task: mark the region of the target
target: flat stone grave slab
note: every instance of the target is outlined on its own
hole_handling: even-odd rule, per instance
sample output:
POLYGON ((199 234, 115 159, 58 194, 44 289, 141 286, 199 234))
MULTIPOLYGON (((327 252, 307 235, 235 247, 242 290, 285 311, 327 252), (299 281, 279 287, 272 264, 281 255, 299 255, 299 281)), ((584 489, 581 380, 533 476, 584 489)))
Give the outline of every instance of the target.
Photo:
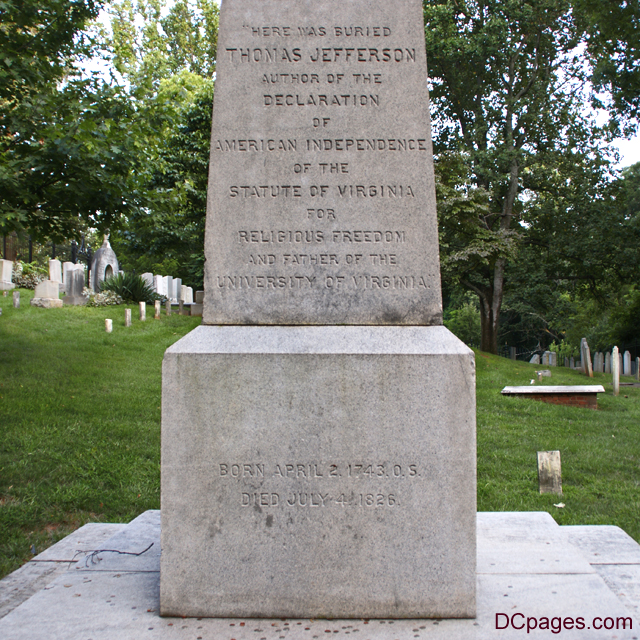
POLYGON ((536 386, 532 385, 530 386, 507 386, 502 389, 501 394, 507 396, 518 396, 549 403, 566 405, 597 409, 597 394, 606 392, 602 385, 596 385, 536 386))
POLYGON ((39 554, 7 577, 0 581, 0 618, 7 614, 51 582, 59 575, 65 573, 85 557, 84 551, 101 548, 101 544, 119 531, 125 528, 126 524, 98 523, 90 523, 85 525, 39 554))
MULTIPOLYGON (((611 573, 603 579, 586 564, 575 566, 575 573, 536 573, 535 545, 548 544, 552 556, 578 550, 569 540, 586 540, 591 554, 598 553, 598 541, 603 539, 603 556, 612 559, 619 540, 622 558, 629 559, 635 550, 618 527, 584 526, 581 532, 567 530, 575 527, 559 527, 547 513, 477 513, 478 550, 485 549, 497 562, 477 575, 478 611, 476 619, 406 620, 380 619, 333 620, 228 618, 224 619, 159 617, 159 556, 132 556, 107 554, 95 565, 76 564, 0 620, 0 637, 10 640, 49 640, 54 637, 69 640, 140 640, 219 640, 318 640, 322 638, 352 636, 363 640, 444 639, 477 640, 555 637, 550 631, 516 629, 511 624, 503 630, 508 616, 516 627, 526 622, 526 618, 572 619, 584 618, 585 629, 563 628, 559 636, 575 640, 593 637, 598 639, 637 640, 640 621, 637 615, 640 596, 636 591, 623 592, 630 584, 623 572, 638 565, 610 564, 611 573), (513 549, 507 545, 514 540, 521 545, 520 553, 527 554, 534 550, 532 557, 521 562, 522 573, 512 573, 513 549), (591 627, 597 617, 596 624, 620 624, 625 618, 627 629, 596 629, 591 627), (117 568, 106 564, 116 557, 127 560, 117 568)), ((160 544, 159 511, 143 514, 108 540, 97 540, 96 547, 136 552, 147 547, 150 541, 160 544)))

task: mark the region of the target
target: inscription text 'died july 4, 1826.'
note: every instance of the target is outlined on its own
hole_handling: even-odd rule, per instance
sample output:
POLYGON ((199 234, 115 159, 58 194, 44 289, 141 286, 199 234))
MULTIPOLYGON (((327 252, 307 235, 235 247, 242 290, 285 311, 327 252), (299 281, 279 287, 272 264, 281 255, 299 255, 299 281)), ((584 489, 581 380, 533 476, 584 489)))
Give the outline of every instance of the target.
POLYGON ((312 25, 302 3, 266 1, 253 5, 251 21, 229 8, 228 29, 220 35, 212 137, 206 248, 205 324, 440 324, 441 312, 437 231, 424 46, 420 23, 398 15, 391 3, 376 3, 376 23, 367 24, 357 3, 340 6, 341 20, 337 25, 331 1, 315 7, 312 25))

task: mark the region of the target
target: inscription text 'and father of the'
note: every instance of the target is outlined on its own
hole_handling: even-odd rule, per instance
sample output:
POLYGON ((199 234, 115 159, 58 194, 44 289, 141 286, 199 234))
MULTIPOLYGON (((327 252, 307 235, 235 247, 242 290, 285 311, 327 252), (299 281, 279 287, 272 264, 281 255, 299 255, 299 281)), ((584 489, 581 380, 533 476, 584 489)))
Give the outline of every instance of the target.
POLYGON ((224 3, 221 9, 226 26, 220 37, 212 132, 206 238, 204 324, 307 324, 436 325, 442 322, 437 229, 424 36, 419 19, 410 20, 390 2, 370 0, 375 22, 367 23, 361 3, 329 0, 314 5, 313 16, 296 0, 262 0, 253 4, 250 17, 224 3))

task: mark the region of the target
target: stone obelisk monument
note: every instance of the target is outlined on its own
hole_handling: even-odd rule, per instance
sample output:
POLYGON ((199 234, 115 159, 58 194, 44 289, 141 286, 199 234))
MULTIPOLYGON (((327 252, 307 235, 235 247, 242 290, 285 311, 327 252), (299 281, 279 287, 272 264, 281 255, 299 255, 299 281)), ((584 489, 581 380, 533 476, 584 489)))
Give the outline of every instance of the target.
POLYGON ((422 13, 420 0, 224 0, 221 7, 207 214, 204 324, 167 350, 163 366, 161 612, 166 615, 231 617, 368 618, 474 617, 476 584, 475 377, 473 353, 442 326, 437 227, 422 13))

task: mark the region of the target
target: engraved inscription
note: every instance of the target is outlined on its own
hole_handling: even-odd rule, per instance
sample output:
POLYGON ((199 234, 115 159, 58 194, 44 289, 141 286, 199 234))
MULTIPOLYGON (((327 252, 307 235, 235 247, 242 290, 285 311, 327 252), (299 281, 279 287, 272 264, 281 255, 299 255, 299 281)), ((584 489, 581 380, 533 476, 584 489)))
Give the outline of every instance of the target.
POLYGON ((400 321, 404 324, 437 323, 441 313, 437 237, 423 34, 387 7, 372 14, 372 24, 344 24, 313 20, 305 13, 292 12, 289 24, 264 12, 259 19, 238 16, 234 32, 220 49, 218 72, 227 78, 216 94, 211 152, 209 237, 224 243, 225 252, 207 251, 206 285, 213 292, 205 311, 205 323, 222 321, 231 310, 234 320, 268 322, 359 323, 400 321))
POLYGON ((414 463, 405 464, 385 461, 373 462, 336 462, 323 463, 295 462, 269 464, 264 462, 218 463, 218 476, 223 480, 240 484, 239 501, 242 507, 318 508, 347 507, 371 509, 380 508, 393 508, 400 505, 399 495, 404 481, 416 481, 421 476, 418 464, 414 463), (395 488, 389 491, 379 484, 392 482, 395 488), (292 482, 291 490, 283 488, 282 482, 292 482), (370 491, 366 487, 370 483, 374 485, 370 491), (279 481, 278 486, 272 485, 275 480, 279 481))

